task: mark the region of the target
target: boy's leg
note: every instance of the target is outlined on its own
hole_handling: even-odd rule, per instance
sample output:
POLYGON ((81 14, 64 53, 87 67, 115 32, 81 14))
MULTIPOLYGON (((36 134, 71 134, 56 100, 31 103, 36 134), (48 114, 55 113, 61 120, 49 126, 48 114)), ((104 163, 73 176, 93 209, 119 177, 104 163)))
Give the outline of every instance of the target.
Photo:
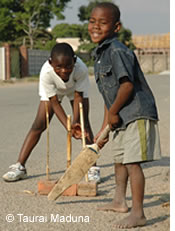
MULTIPOLYGON (((16 164, 10 166, 10 171, 3 175, 3 179, 10 182, 12 181, 16 181, 27 177, 26 169, 25 168, 25 164, 33 149, 38 142, 43 131, 45 130, 46 126, 46 116, 45 105, 45 101, 40 101, 40 102, 37 114, 33 124, 31 128, 24 141, 23 145, 19 154, 18 160, 16 164)), ((50 102, 48 100, 48 105, 49 117, 50 121, 53 115, 53 110, 52 110, 50 102)))
MULTIPOLYGON (((35 147, 39 140, 42 133, 46 128, 46 114, 45 105, 45 101, 40 101, 37 114, 32 126, 27 135, 24 141, 23 145, 19 154, 18 161, 16 162, 22 163, 20 164, 24 166, 34 147, 35 147)), ((53 110, 52 110, 50 101, 47 101, 48 104, 49 120, 51 120, 53 115, 53 110)))
POLYGON ((145 184, 145 178, 141 167, 140 164, 135 163, 133 164, 126 164, 127 171, 130 178, 131 189, 132 197, 132 207, 130 215, 124 219, 118 222, 117 225, 118 228, 130 228, 138 226, 142 226, 145 225, 146 221, 146 220, 143 209, 144 190, 145 184))
POLYGON ((94 143, 93 141, 94 137, 93 134, 89 120, 89 99, 87 98, 83 98, 83 106, 84 116, 84 120, 85 128, 88 134, 88 137, 86 139, 86 144, 90 144, 94 143))
POLYGON ((98 210, 107 211, 112 211, 124 213, 128 212, 128 207, 126 203, 126 193, 128 177, 128 171, 125 165, 121 164, 117 163, 119 164, 115 164, 115 177, 116 185, 115 194, 113 199, 111 203, 109 203, 102 207, 98 208, 98 210))

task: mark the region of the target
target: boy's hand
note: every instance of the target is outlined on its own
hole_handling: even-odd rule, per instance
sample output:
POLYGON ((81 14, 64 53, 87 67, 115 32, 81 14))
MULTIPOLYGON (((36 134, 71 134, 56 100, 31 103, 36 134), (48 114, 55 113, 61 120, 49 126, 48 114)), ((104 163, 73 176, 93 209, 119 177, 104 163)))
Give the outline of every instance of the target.
MULTIPOLYGON (((109 141, 109 136, 107 136, 107 137, 99 142, 98 141, 98 146, 101 150, 103 148, 105 144, 109 141)), ((101 129, 94 138, 94 142, 95 144, 98 138, 102 132, 101 129)))
POLYGON ((82 136, 81 131, 81 127, 79 123, 76 123, 71 125, 72 136, 76 139, 81 139, 82 136))
MULTIPOLYGON (((72 136, 76 139, 82 139, 82 135, 81 126, 79 123, 75 123, 71 125, 72 132, 72 136)), ((85 132, 85 137, 89 136, 88 135, 86 131, 85 132)))
POLYGON ((108 121, 110 128, 112 131, 119 127, 121 122, 121 120, 118 114, 112 114, 109 110, 108 117, 108 121))

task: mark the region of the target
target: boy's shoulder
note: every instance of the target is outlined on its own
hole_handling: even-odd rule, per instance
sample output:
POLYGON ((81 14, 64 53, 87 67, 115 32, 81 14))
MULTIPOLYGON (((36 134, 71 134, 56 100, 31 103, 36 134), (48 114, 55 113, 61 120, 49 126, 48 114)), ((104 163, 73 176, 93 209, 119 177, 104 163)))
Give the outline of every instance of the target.
POLYGON ((40 73, 46 73, 51 71, 52 70, 53 70, 52 66, 50 65, 48 60, 46 61, 44 61, 46 62, 42 65, 40 73))
POLYGON ((117 39, 112 40, 110 46, 112 50, 112 51, 117 52, 121 52, 126 53, 132 55, 133 55, 133 51, 126 46, 126 45, 121 42, 116 38, 117 39))
POLYGON ((109 54, 110 55, 114 55, 116 53, 121 53, 121 55, 132 56, 130 57, 134 58, 134 55, 132 50, 130 49, 124 44, 118 40, 116 36, 115 37, 109 38, 107 39, 94 50, 93 55, 94 56, 99 55, 97 54, 102 52, 100 51, 103 51, 109 54))
POLYGON ((55 73, 52 66, 50 64, 48 60, 42 65, 40 72, 40 79, 48 79, 49 77, 49 80, 52 76, 54 79, 55 73))
POLYGON ((76 59, 76 63, 79 67, 80 66, 86 67, 86 65, 81 58, 77 56, 76 59))
POLYGON ((81 72, 82 71, 86 72, 87 70, 88 72, 88 69, 86 65, 82 60, 81 58, 77 56, 76 62, 75 65, 75 71, 81 72))

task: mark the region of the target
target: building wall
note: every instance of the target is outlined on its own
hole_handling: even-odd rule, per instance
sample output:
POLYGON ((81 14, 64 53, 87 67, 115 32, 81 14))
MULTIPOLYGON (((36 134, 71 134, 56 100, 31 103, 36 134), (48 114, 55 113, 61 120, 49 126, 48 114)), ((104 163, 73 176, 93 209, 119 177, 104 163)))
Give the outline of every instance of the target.
POLYGON ((151 53, 151 49, 153 51, 161 52, 159 51, 169 50, 170 48, 170 33, 166 33, 168 34, 159 34, 141 35, 134 35, 132 36, 132 40, 137 49, 145 50, 145 49, 150 51, 151 53))
POLYGON ((34 75, 38 75, 40 72, 40 70, 45 61, 49 58, 50 55, 50 51, 38 50, 32 50, 28 49, 28 75, 30 76, 34 75))
POLYGON ((166 70, 170 70, 170 58, 169 54, 143 54, 145 55, 141 54, 141 55, 136 54, 142 70, 145 73, 157 73, 162 72, 166 70))
POLYGON ((0 80, 5 80, 6 75, 5 64, 5 48, 4 47, 0 47, 0 80))

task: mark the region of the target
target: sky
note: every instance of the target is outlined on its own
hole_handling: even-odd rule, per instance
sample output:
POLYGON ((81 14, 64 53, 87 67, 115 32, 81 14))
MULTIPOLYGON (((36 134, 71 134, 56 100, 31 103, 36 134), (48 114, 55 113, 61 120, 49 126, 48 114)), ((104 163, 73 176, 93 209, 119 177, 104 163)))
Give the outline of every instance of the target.
MULTIPOLYGON (((170 0, 113 0, 113 2, 119 6, 121 13, 121 21, 124 27, 131 30, 133 34, 161 34, 170 32, 170 0)), ((52 27, 59 23, 79 24, 81 23, 77 15, 79 7, 83 5, 88 5, 89 1, 87 0, 71 0, 64 12, 65 20, 63 21, 52 20, 51 27, 52 27)))

